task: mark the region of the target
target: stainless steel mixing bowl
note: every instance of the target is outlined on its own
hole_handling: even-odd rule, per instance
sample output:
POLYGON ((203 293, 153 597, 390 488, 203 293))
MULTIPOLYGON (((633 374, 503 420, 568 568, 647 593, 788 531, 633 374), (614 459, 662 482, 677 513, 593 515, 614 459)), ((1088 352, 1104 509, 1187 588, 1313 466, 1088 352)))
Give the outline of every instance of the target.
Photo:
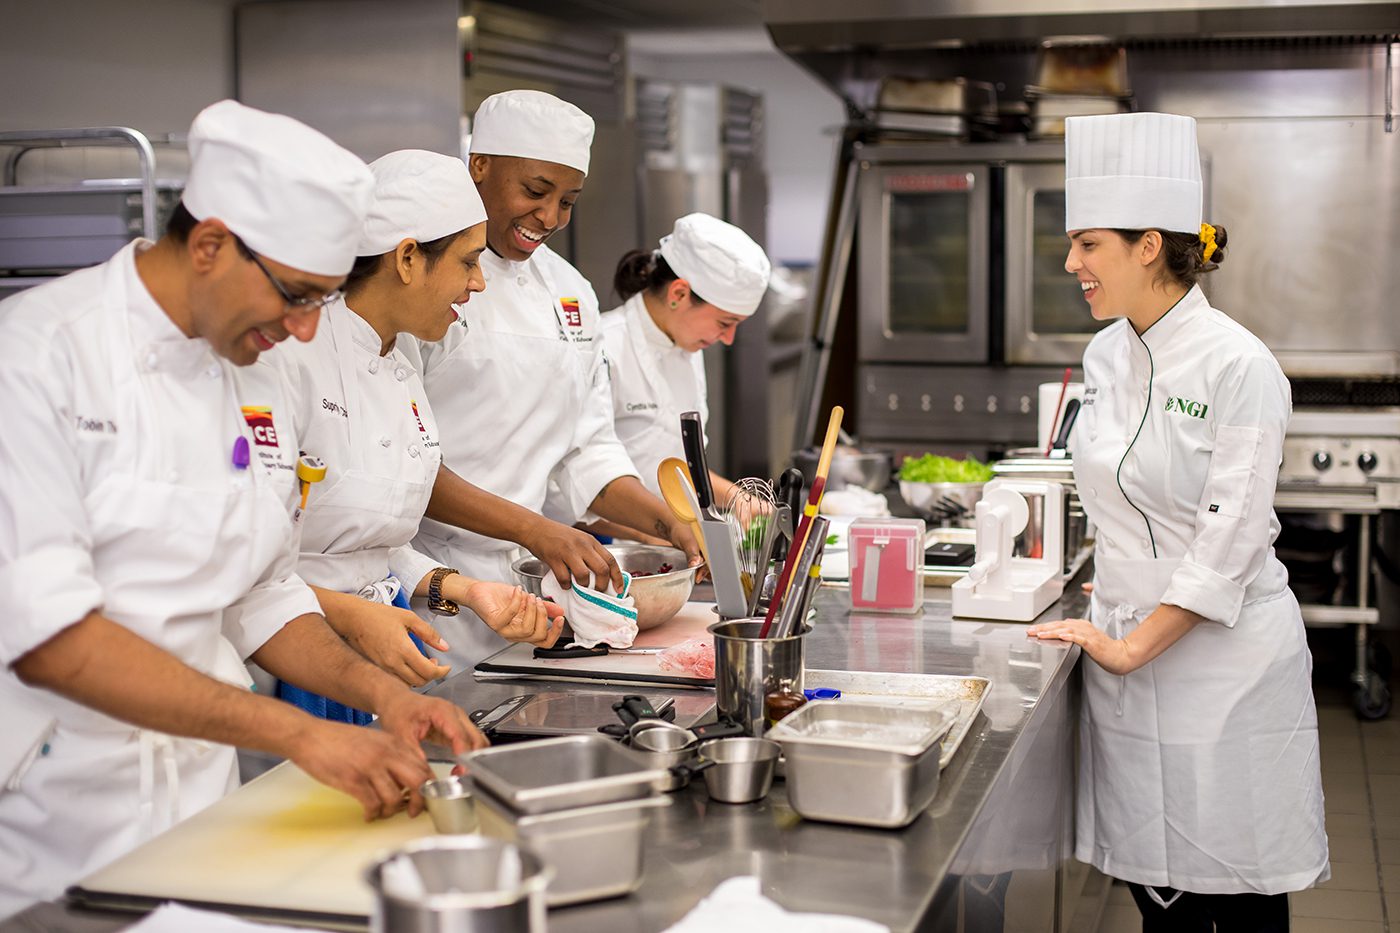
MULTIPOLYGON (((644 573, 649 575, 633 577, 630 590, 638 613, 638 630, 646 630, 661 625, 673 617, 688 600, 693 588, 698 567, 687 567, 685 553, 677 549, 636 543, 607 545, 623 570, 633 574, 644 573), (655 573, 663 564, 670 564, 673 570, 663 573, 655 573)), ((549 569, 538 558, 526 557, 512 562, 512 568, 525 591, 542 596, 541 581, 549 569)))

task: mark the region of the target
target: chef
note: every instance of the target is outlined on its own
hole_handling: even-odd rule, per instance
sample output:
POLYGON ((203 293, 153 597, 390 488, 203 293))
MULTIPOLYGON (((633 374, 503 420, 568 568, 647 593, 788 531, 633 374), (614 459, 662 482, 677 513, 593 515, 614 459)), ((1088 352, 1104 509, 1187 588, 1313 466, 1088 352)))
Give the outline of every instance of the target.
POLYGON ((1148 930, 1287 930, 1288 896, 1329 878, 1317 726, 1302 617, 1272 546, 1280 527, 1271 505, 1291 403, 1289 385, 1266 345, 1207 301, 1197 280, 1225 260, 1226 231, 1202 221, 1202 188, 1195 122, 1184 116, 1146 113, 1072 118, 1066 121, 1068 271, 1077 277, 1093 318, 1116 321, 1096 334, 1084 355, 1085 398, 1072 440, 1074 471, 1086 512, 1098 529, 1090 618, 1032 626, 1030 635, 1079 643, 1093 661, 1084 667, 1076 856, 1131 886, 1148 930))
MULTIPOLYGON (((487 209, 487 251, 481 258, 487 289, 473 301, 471 310, 438 345, 419 342, 417 361, 442 432, 443 463, 463 479, 532 513, 544 510, 571 523, 590 510, 601 517, 677 543, 694 563, 700 562, 696 542, 660 500, 647 491, 613 431, 607 362, 598 336, 599 310, 593 288, 569 263, 551 251, 545 241, 567 226, 587 173, 594 121, 575 106, 540 91, 518 90, 494 95, 482 103, 474 117, 469 168, 487 209)), ((436 491, 414 546, 443 565, 477 579, 509 580, 516 544, 539 551, 514 531, 515 518, 487 514, 470 530, 439 520, 462 504, 436 491)), ((577 578, 585 585, 623 582, 612 561, 601 572, 579 560, 548 562, 562 586, 577 578)), ((449 656, 457 664, 472 664, 505 642, 484 625, 469 629, 471 644, 458 637, 449 656)), ((550 529, 531 532, 579 542, 576 552, 588 556, 590 535, 550 522, 550 529)))
POLYGON ((332 296, 352 264, 372 181, 364 164, 320 134, 293 120, 224 101, 201 112, 190 129, 191 170, 182 200, 160 242, 136 241, 107 262, 22 293, 0 305, 0 392, 7 401, 8 422, 0 437, 0 660, 0 699, 7 719, 0 733, 0 917, 66 886, 218 799, 237 784, 234 744, 290 758, 311 775, 358 798, 368 818, 421 807, 416 788, 430 773, 417 737, 432 736, 463 752, 483 741, 455 706, 421 696, 356 655, 325 625, 312 592, 292 572, 295 550, 288 510, 297 451, 279 382, 235 386, 232 372, 289 335, 310 340, 322 305, 332 296), (270 672, 381 715, 384 732, 314 720, 288 704, 247 691, 243 659, 250 656, 270 672))
MULTIPOLYGON (((704 426, 708 421, 707 391, 702 350, 716 343, 731 346, 738 327, 755 312, 767 289, 771 267, 764 250, 739 228, 705 213, 692 213, 675 221, 671 234, 662 237, 656 250, 629 252, 619 263, 613 285, 625 304, 603 315, 602 340, 610 365, 614 429, 649 490, 660 496, 656 468, 665 457, 685 458, 679 432, 679 414, 699 410, 704 426)), ((733 483, 710 472, 716 500, 724 503, 731 498, 733 483)))
MULTIPOLYGON (((479 263, 485 244, 486 211, 463 160, 421 149, 388 153, 370 165, 375 188, 343 297, 325 307, 316 340, 289 343, 262 356, 254 370, 270 367, 284 373, 295 391, 290 412, 300 448, 324 462, 327 476, 311 487, 303 516, 298 574, 317 591, 331 625, 367 658, 416 687, 449 672, 418 649, 410 632, 440 651, 449 647, 440 634, 409 609, 409 597, 427 600, 438 610, 452 601, 467 607, 507 639, 549 645, 558 637, 563 610, 508 583, 474 580, 444 569, 409 546, 426 508, 440 465, 439 429, 419 376, 395 344, 400 333, 431 343, 441 339, 483 285, 479 263)), ((365 723, 368 716, 283 682, 277 694, 323 716, 365 723)))

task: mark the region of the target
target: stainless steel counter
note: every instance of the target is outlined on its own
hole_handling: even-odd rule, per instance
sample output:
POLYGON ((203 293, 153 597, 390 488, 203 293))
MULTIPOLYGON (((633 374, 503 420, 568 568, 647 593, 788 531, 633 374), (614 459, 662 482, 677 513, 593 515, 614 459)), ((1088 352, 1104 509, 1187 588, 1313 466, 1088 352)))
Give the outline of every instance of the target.
MULTIPOLYGON (((1079 650, 1027 640, 1024 625, 952 620, 946 590, 929 589, 922 618, 851 613, 846 590, 824 589, 817 600, 819 617, 806 651, 808 668, 979 675, 992 681, 982 712, 945 772, 933 805, 906 830, 890 831, 802 821, 788 806, 782 782, 758 805, 732 806, 710 802, 700 783, 675 795, 674 806, 656 813, 646 839, 646 873, 642 889, 627 898, 550 911, 551 933, 654 933, 676 922, 726 877, 758 875, 765 895, 791 910, 853 914, 885 923, 893 929, 1055 930, 1062 865, 1070 852, 1073 774, 1073 741, 1079 679, 1071 676, 1079 650)), ((1076 583, 1044 617, 1083 616, 1088 600, 1076 583)))
MULTIPOLYGON (((641 889, 629 897, 550 911, 551 933, 654 933, 677 921, 724 879, 745 874, 760 877, 764 894, 791 910, 854 914, 898 929, 1051 931, 1065 926, 1055 913, 1073 909, 1062 889, 1071 840, 1073 738, 1079 678, 1071 676, 1079 649, 1027 640, 1024 625, 952 620, 946 590, 930 589, 921 617, 851 613, 845 589, 825 588, 817 598, 818 620, 806 650, 808 668, 976 675, 992 681, 981 712, 946 771, 933 805, 908 828, 894 832, 804 821, 788 807, 782 782, 759 804, 735 806, 710 802, 701 782, 673 796, 675 805, 656 812, 646 838, 646 875, 641 889)), ((124 920, 83 914, 49 903, 0 925, 0 931, 47 930, 91 932, 122 929, 124 920)), ((480 682, 463 673, 433 690, 467 708, 480 708, 521 689, 518 682, 480 682)), ((1087 599, 1076 583, 1042 618, 1084 615, 1087 599)))

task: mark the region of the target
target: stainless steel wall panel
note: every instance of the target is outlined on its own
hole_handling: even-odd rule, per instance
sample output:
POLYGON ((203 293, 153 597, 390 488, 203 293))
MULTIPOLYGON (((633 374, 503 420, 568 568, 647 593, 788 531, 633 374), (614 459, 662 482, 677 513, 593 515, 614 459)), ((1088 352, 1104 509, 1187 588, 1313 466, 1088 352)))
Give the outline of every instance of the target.
POLYGON ((277 0, 239 5, 236 12, 238 98, 249 105, 292 115, 325 133, 367 161, 396 149, 414 147, 455 155, 460 153, 461 77, 457 39, 458 0, 399 0, 391 5, 350 0, 277 0))
POLYGON ((1210 158, 1212 178, 1210 220, 1224 225, 1229 233, 1229 259, 1202 281, 1212 303, 1250 329, 1274 351, 1400 350, 1400 332, 1396 312, 1400 281, 1396 244, 1400 241, 1400 135, 1384 133, 1378 120, 1245 120, 1201 123, 1198 129, 1203 155, 1210 158))

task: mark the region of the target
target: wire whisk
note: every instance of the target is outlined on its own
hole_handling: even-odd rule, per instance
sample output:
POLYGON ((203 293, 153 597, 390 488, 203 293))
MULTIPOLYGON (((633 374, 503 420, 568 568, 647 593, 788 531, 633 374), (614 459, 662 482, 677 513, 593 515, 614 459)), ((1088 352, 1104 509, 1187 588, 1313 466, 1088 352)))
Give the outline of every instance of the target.
POLYGON ((736 543, 740 573, 746 597, 752 599, 754 587, 764 578, 766 560, 776 533, 775 508, 775 496, 772 484, 767 479, 744 477, 736 481, 729 493, 716 503, 715 514, 730 525, 732 538, 736 543))

